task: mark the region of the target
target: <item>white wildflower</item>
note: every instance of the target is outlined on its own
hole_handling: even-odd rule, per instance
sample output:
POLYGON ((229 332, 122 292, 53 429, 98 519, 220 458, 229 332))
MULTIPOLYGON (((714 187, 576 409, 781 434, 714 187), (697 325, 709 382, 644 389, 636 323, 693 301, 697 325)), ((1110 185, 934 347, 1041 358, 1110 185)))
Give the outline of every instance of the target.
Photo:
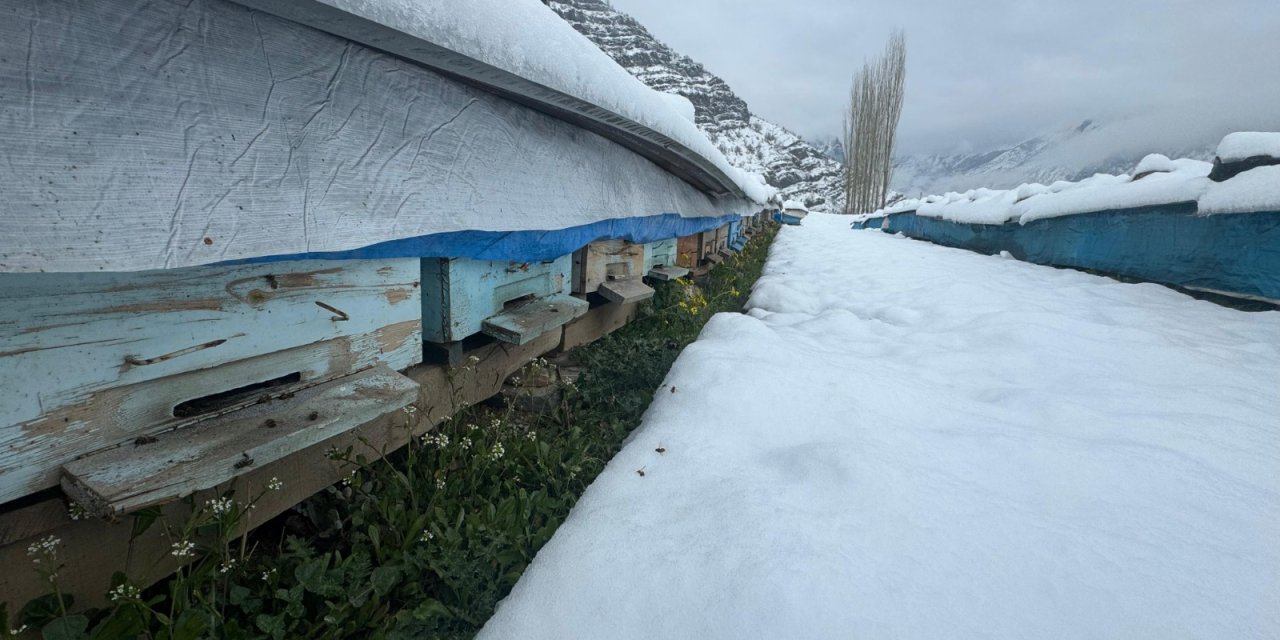
POLYGON ((219 498, 206 501, 206 506, 213 515, 224 515, 232 511, 234 504, 230 498, 224 497, 219 498))
POLYGON ((109 598, 112 602, 118 602, 135 599, 140 595, 140 588, 127 584, 123 583, 111 589, 108 594, 109 598))
POLYGON ((413 405, 407 405, 402 409, 405 414, 412 414, 416 412, 417 408, 413 405))
POLYGON ((437 490, 444 490, 446 486, 445 478, 436 478, 436 486, 437 490))
POLYGON ((536 431, 529 431, 525 433, 525 438, 530 441, 537 441, 537 435, 536 431))
POLYGON ((225 562, 220 564, 218 570, 220 574, 226 574, 233 570, 236 565, 236 559, 229 559, 225 562))
POLYGON ((425 543, 429 542, 434 539, 434 534, 429 530, 425 529, 419 539, 421 542, 425 543))
POLYGON ((284 485, 283 482, 276 477, 273 476, 270 480, 267 485, 268 489, 274 491, 278 491, 282 489, 284 485))
POLYGON ((460 441, 459 446, 464 450, 469 450, 473 444, 471 438, 468 436, 464 436, 460 441))
POLYGON ((478 356, 472 355, 468 357, 468 363, 474 365, 474 364, 478 364, 480 362, 480 358, 478 356))
POLYGON ((27 546, 27 556, 55 556, 61 542, 60 538, 51 535, 27 546))
POLYGON ((187 540, 183 540, 172 543, 171 555, 180 558, 194 557, 195 553, 195 543, 187 540))
POLYGON ((23 633, 29 628, 24 624, 19 627, 15 629, 9 629, 9 633, 11 637, 16 636, 23 633))
POLYGON ((490 452, 490 456, 491 460, 496 461, 502 459, 505 454, 505 450, 501 442, 499 442, 494 444, 490 452))
POLYGON ((81 505, 77 502, 69 502, 68 509, 68 517, 74 521, 87 520, 90 516, 89 512, 81 505))

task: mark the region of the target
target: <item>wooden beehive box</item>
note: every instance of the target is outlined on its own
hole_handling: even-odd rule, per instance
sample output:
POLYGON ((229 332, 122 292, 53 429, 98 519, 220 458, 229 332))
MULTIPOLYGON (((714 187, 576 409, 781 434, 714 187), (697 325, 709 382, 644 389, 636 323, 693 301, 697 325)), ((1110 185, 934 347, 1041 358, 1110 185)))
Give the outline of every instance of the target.
POLYGON ((546 332, 557 328, 586 312, 588 304, 570 295, 571 256, 566 255, 549 262, 486 261, 463 258, 429 258, 421 260, 423 340, 445 347, 451 358, 461 353, 459 343, 470 336, 483 333, 513 344, 525 344, 546 332))
POLYGON ((676 238, 663 240, 644 244, 644 268, 646 276, 654 280, 667 281, 682 277, 689 273, 688 268, 679 265, 678 250, 678 242, 676 238))
POLYGON ((677 265, 684 268, 693 269, 698 267, 701 262, 701 234, 692 234, 687 236, 682 236, 677 239, 677 265))
POLYGON ((621 240, 607 240, 590 243, 573 254, 573 293, 584 295, 597 292, 610 301, 625 304, 646 300, 654 296, 654 290, 643 283, 642 279, 645 274, 645 246, 621 240))
MULTIPOLYGON (((397 371, 421 361, 419 272, 416 260, 301 261, 251 265, 201 267, 130 273, 28 273, 0 275, 0 454, 0 504, 59 484, 66 464, 91 475, 97 454, 119 447, 140 459, 149 456, 147 445, 166 432, 185 434, 194 423, 224 418, 268 398, 289 395, 379 365, 397 371)), ((228 468, 210 472, 228 481, 236 472, 228 468)), ((179 497, 152 495, 155 500, 179 497)))
POLYGON ((728 224, 702 232, 699 246, 700 256, 703 261, 715 263, 720 263, 728 253, 728 224))
POLYGON ((728 228, 728 248, 735 252, 740 252, 745 248, 746 240, 744 233, 744 226, 742 221, 734 221, 729 223, 728 228))

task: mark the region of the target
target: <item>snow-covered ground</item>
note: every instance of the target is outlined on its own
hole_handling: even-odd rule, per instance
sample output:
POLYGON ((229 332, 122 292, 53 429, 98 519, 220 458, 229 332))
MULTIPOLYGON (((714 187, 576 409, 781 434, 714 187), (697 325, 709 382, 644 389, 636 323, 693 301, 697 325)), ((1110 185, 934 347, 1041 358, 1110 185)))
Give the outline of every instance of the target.
POLYGON ((1276 638, 1280 631, 1280 313, 1243 313, 1195 300, 1156 285, 1135 285, 892 237, 877 231, 849 231, 846 218, 812 213, 801 227, 783 228, 747 314, 718 314, 679 359, 638 431, 587 492, 483 631, 481 638, 1276 638))

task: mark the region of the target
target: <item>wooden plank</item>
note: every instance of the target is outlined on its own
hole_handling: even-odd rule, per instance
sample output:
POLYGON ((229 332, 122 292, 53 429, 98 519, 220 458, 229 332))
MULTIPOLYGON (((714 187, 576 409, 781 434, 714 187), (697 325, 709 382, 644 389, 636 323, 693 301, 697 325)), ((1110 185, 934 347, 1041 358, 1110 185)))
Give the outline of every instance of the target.
POLYGON ((538 298, 569 292, 573 257, 566 255, 549 262, 520 262, 430 258, 421 260, 423 340, 433 343, 456 342, 482 332, 487 319, 502 312, 509 303, 525 298, 538 298))
MULTIPOLYGON (((239 499, 261 495, 244 526, 246 531, 271 519, 306 498, 340 480, 349 470, 327 456, 327 451, 352 446, 373 461, 395 450, 454 413, 460 406, 476 404, 498 393, 504 381, 528 362, 557 348, 562 333, 550 332, 521 347, 499 342, 470 351, 478 361, 466 370, 439 365, 417 365, 403 374, 418 384, 417 413, 387 415, 292 454, 272 464, 254 465, 231 483, 195 495, 195 504, 233 489, 239 499), (285 480, 281 491, 264 491, 273 477, 285 480)), ((180 564, 169 554, 171 541, 164 527, 157 524, 135 540, 132 534, 133 519, 72 521, 64 516, 52 528, 24 527, 29 536, 0 546, 0 598, 0 602, 23 603, 47 592, 48 585, 33 570, 25 549, 32 539, 53 534, 64 542, 58 557, 75 571, 64 571, 60 581, 62 590, 75 596, 77 606, 101 606, 114 571, 124 571, 145 586, 173 572, 180 564)), ((187 516, 186 500, 161 506, 165 519, 179 525, 187 516)), ((61 499, 48 503, 49 510, 61 499)))
POLYGON ((64 465, 63 490, 85 509, 101 517, 113 517, 177 499, 228 482, 252 466, 270 463, 311 445, 403 408, 417 398, 417 384, 384 366, 380 366, 303 390, 288 398, 257 404, 225 416, 161 434, 153 443, 125 445, 90 455, 64 465))
POLYGON ((54 528, 71 522, 66 501, 61 495, 55 495, 34 503, 0 514, 0 547, 30 538, 36 537, 54 528))
POLYGON ((297 382, 272 389, 270 394, 283 395, 384 362, 391 368, 403 368, 422 359, 422 347, 417 319, 385 327, 368 334, 352 335, 127 386, 97 391, 78 404, 15 428, 0 431, 0 503, 60 484, 61 466, 82 455, 149 437, 176 427, 238 409, 258 401, 262 394, 253 394, 213 412, 183 419, 174 415, 174 407, 187 400, 237 388, 253 382, 296 375, 297 382))
POLYGON ((609 303, 592 308, 588 313, 564 326, 563 337, 559 346, 560 351, 567 351, 595 341, 622 327, 635 318, 639 307, 638 303, 627 304, 609 303))
POLYGON ((563 294, 559 294, 529 301, 511 308, 484 321, 482 330, 487 334, 509 343, 522 345, 550 331, 557 329, 572 320, 586 313, 589 305, 586 301, 563 294))
POLYGON ((652 268, 647 275, 651 278, 658 281, 668 281, 673 280, 687 276, 691 272, 687 268, 675 266, 661 266, 652 268))
POLYGON ((601 295, 612 302, 622 304, 628 304, 647 300, 655 296, 655 290, 644 284, 640 277, 612 280, 600 285, 598 290, 601 295))
POLYGON ((156 379, 346 335, 369 333, 387 325, 418 319, 419 279, 416 260, 335 261, 300 261, 253 265, 200 267, 131 273, 16 273, 0 277, 0 389, 0 427, 23 423, 79 402, 98 390, 156 379))
POLYGON ((573 293, 584 294, 596 292, 600 286, 611 280, 627 279, 642 276, 645 270, 645 246, 621 240, 605 240, 591 243, 573 254, 573 293))
POLYGON ((701 234, 691 234, 693 235, 679 237, 677 243, 677 265, 691 269, 697 267, 700 262, 701 256, 700 242, 701 238, 701 234))

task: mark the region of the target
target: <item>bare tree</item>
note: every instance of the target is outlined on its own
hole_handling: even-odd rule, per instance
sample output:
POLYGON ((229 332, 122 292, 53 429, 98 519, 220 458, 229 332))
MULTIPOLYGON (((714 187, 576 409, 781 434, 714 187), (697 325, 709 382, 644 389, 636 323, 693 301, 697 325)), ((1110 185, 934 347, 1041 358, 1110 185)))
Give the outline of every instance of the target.
POLYGON ((843 141, 845 152, 843 180, 846 213, 870 212, 882 207, 887 196, 892 175, 892 160, 903 102, 906 68, 905 34, 899 29, 891 35, 883 54, 877 59, 865 62, 854 76, 843 124, 843 141))

